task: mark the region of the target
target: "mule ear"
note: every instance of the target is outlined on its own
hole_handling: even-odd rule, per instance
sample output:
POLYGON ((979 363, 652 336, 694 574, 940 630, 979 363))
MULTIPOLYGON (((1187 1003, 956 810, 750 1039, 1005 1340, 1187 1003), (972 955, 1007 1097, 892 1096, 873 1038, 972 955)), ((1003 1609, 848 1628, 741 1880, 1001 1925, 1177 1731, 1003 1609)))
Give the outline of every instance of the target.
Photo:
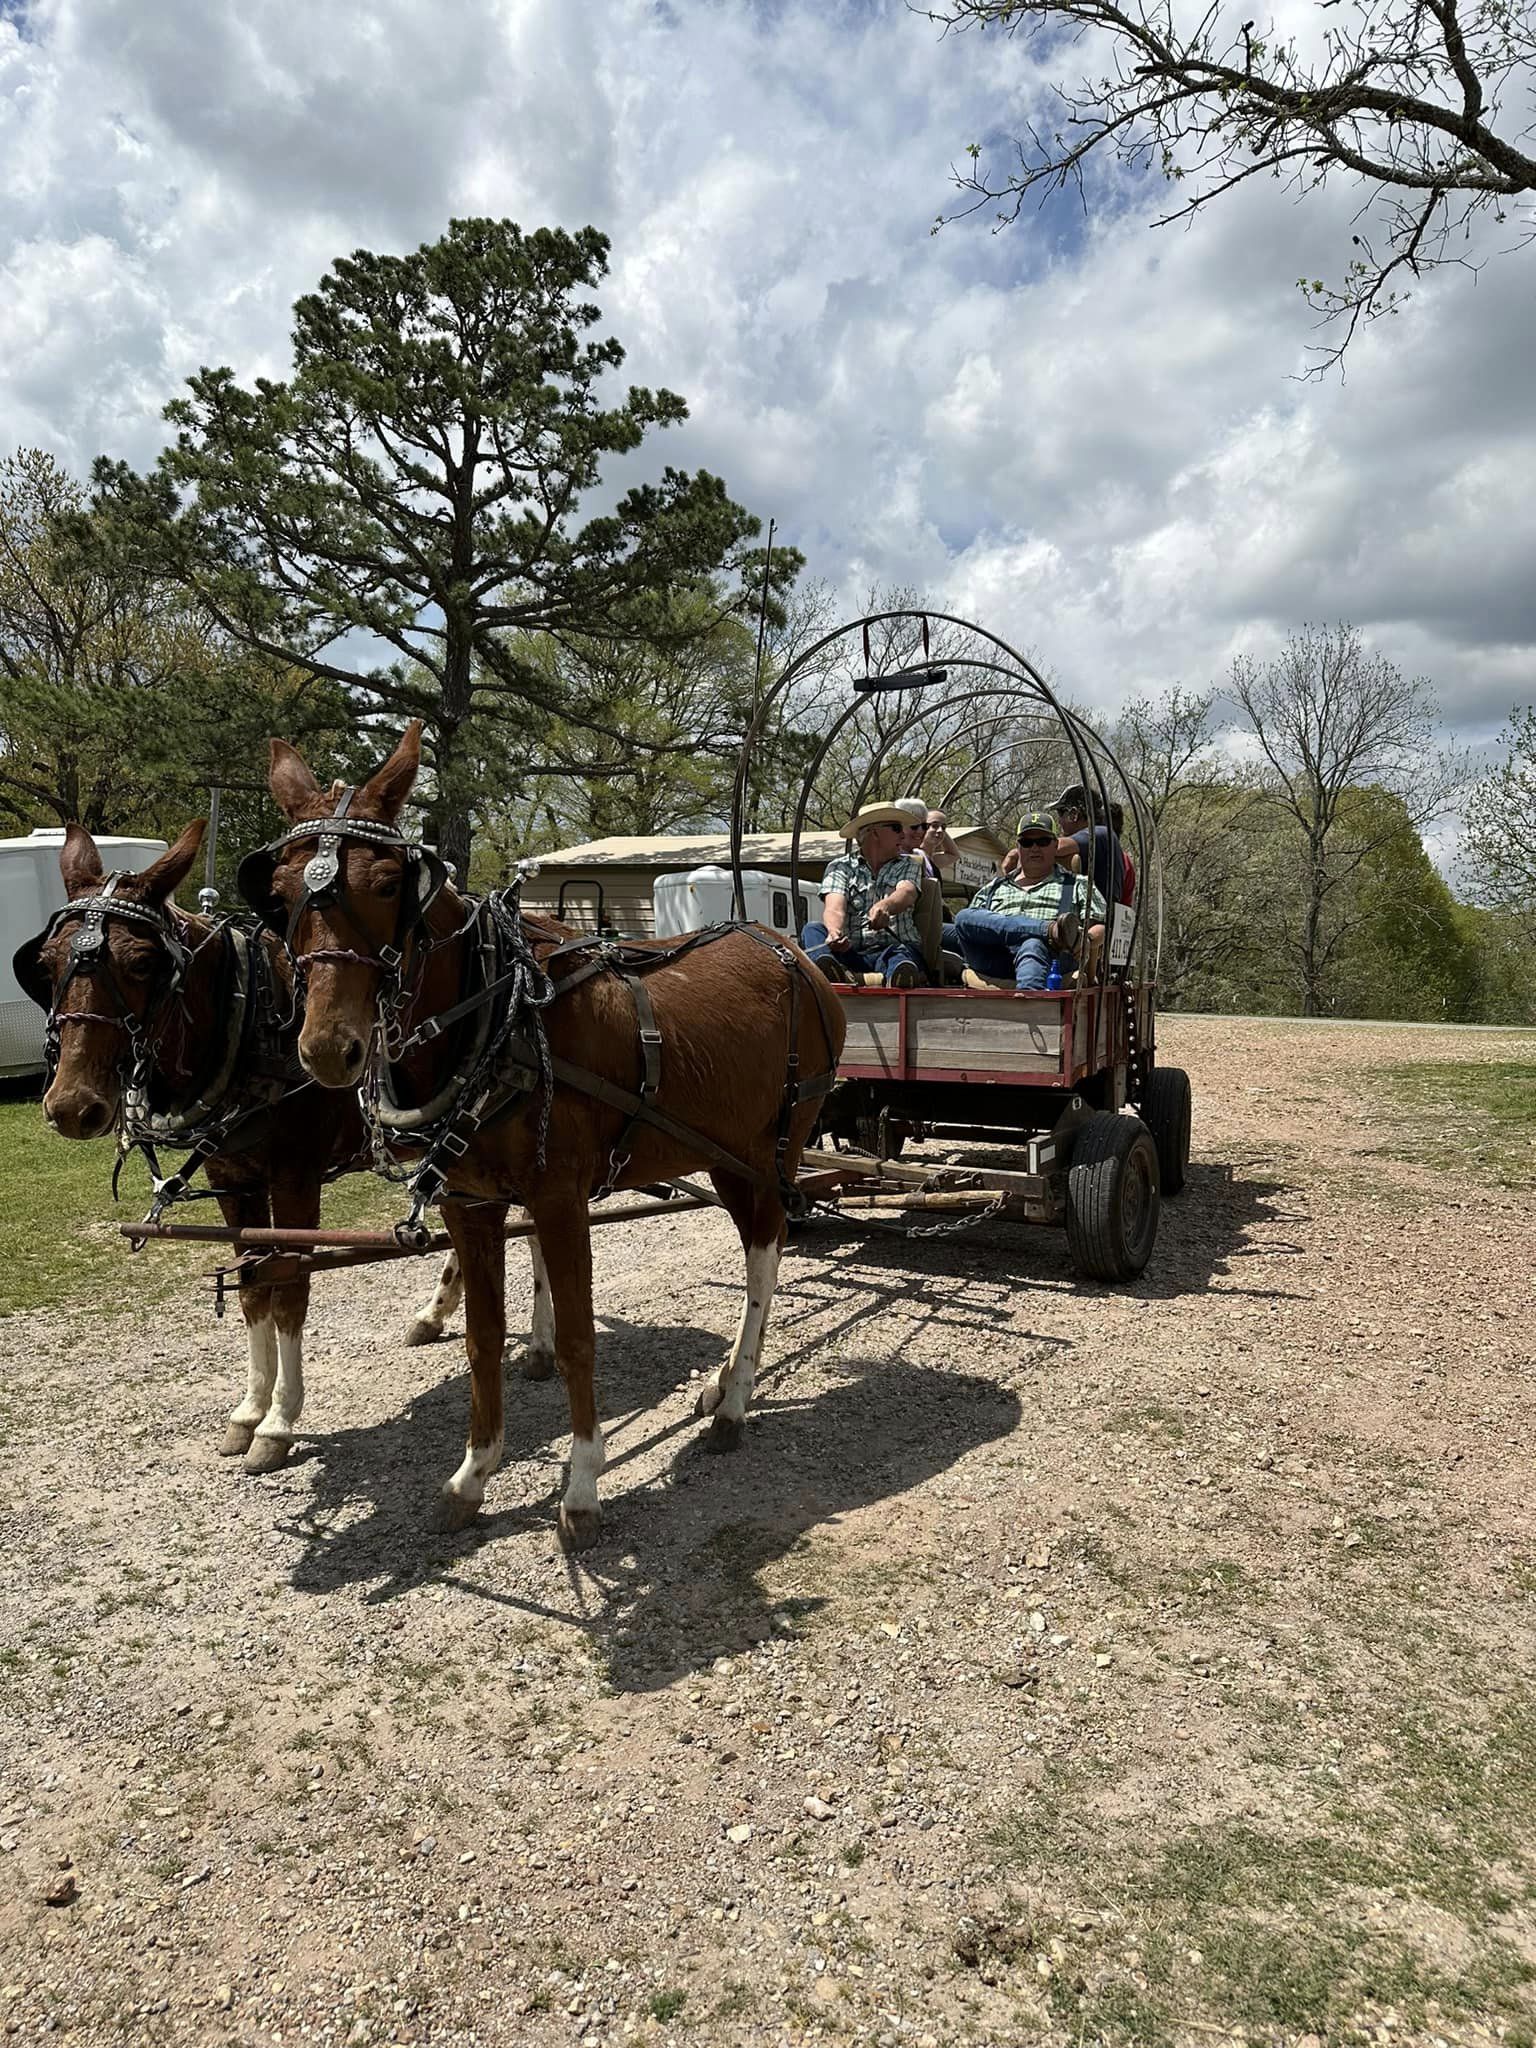
POLYGON ((163 903, 171 897, 190 871, 200 849, 206 829, 206 820, 198 819, 189 824, 171 847, 143 872, 141 879, 144 897, 150 901, 163 903))
POLYGON ((70 822, 66 828, 65 840, 60 855, 60 872, 67 894, 71 896, 101 883, 104 878, 104 870, 96 844, 88 830, 78 823, 70 822))
POLYGON ((296 822, 322 798, 319 785, 297 749, 285 741, 275 738, 269 741, 269 788, 276 803, 291 822, 296 822))
POLYGON ((411 720, 394 752, 361 789, 359 796, 377 807, 384 822, 393 824, 413 786, 420 766, 422 721, 411 720))

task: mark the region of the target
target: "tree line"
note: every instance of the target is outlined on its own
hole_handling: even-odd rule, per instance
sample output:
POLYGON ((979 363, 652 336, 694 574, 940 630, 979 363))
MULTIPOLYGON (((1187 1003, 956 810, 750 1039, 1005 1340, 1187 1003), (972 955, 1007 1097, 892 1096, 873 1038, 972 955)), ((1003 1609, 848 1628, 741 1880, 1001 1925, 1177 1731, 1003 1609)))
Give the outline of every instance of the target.
MULTIPOLYGON (((165 412, 174 438, 144 473, 103 457, 82 481, 35 449, 0 458, 0 821, 12 831, 77 817, 94 831, 175 830, 220 787, 230 855, 268 833, 262 741, 273 730, 295 737, 325 771, 351 779, 407 716, 426 722, 422 830, 476 887, 498 881, 515 855, 594 837, 699 829, 723 821, 741 740, 771 679, 835 621, 796 549, 766 545, 760 521, 706 471, 642 478, 642 446, 687 416, 678 394, 619 383, 623 348, 596 330, 605 238, 472 219, 404 258, 356 252, 295 306, 292 375, 242 388, 227 368, 203 368, 165 412)), ((1532 1015, 1536 850, 1528 825, 1536 730, 1528 711, 1510 727, 1507 764, 1480 787, 1466 838, 1474 881, 1459 904, 1426 856, 1421 832, 1447 814, 1466 767, 1440 745, 1430 693, 1343 626, 1302 628, 1269 663, 1239 662, 1218 689, 1168 692, 1124 707, 1111 738, 1150 803, 1164 854, 1166 996, 1187 1007, 1503 1020, 1532 1015)), ((942 711, 898 735, 879 696, 822 760, 810 822, 824 823, 862 777, 1003 824, 1072 768, 1051 723, 942 711)), ((784 828, 832 715, 828 670, 811 667, 776 708, 746 796, 751 829, 784 828)), ((869 610, 918 607, 916 592, 875 590, 869 610)), ((964 657, 963 634, 936 639, 934 659, 964 657)), ((905 658, 875 635, 875 664, 905 658)))

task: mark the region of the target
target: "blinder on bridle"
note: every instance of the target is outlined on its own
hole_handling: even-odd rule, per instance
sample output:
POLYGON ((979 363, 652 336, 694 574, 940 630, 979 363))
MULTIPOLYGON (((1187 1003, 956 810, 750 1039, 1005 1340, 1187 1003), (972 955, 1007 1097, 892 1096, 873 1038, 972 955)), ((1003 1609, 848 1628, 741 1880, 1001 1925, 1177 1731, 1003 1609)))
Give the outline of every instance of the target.
POLYGON ((165 908, 118 897, 117 888, 126 877, 123 872, 112 872, 94 895, 73 899, 55 912, 42 932, 25 943, 13 956, 13 972, 22 991, 48 1015, 49 1067, 53 1066, 60 1027, 68 1021, 118 1024, 137 1047, 155 1016, 183 983, 190 957, 165 908), (112 969, 106 926, 110 918, 145 930, 156 940, 171 962, 170 977, 143 1018, 135 1018, 112 969), (103 976, 118 1007, 116 1016, 95 1012, 62 1012, 59 1007, 73 980, 103 976), (62 927, 76 920, 79 924, 70 941, 64 972, 56 986, 43 960, 43 950, 62 927))
POLYGON ((347 788, 332 816, 301 823, 241 860, 237 875, 237 889, 265 926, 280 937, 291 952, 301 918, 312 908, 339 913, 345 919, 344 843, 350 841, 402 854, 404 873, 395 941, 373 957, 330 948, 294 958, 301 960, 348 959, 397 976, 409 932, 422 923, 448 879, 447 867, 435 852, 403 837, 394 826, 348 816, 356 788, 347 788), (290 910, 274 890, 275 873, 283 852, 291 845, 315 838, 316 850, 303 869, 301 892, 290 910))

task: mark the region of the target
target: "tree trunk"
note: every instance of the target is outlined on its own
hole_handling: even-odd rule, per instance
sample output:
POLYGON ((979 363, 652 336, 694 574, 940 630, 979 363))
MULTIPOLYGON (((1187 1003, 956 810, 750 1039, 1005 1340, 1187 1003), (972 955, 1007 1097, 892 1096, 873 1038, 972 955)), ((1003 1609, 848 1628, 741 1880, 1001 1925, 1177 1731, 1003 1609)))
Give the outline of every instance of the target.
POLYGON ((460 889, 468 887, 471 846, 471 819, 460 771, 460 737, 471 710, 471 639, 466 625, 448 616, 444 675, 435 735, 436 802, 434 808, 439 854, 450 866, 460 889))
POLYGON ((1320 848, 1314 844, 1308 870, 1308 896, 1305 915, 1302 950, 1303 992, 1302 1016, 1311 1017, 1321 1014, 1321 995, 1318 961, 1322 907, 1326 886, 1326 875, 1320 848))

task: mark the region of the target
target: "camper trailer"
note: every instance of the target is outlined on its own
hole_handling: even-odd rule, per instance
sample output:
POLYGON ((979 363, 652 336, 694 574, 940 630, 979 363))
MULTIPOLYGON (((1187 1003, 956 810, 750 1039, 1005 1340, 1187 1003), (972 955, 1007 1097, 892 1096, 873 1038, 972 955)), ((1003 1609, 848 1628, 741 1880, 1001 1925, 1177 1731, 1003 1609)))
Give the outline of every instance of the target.
MULTIPOLYGON (((12 970, 13 953, 28 939, 36 935, 67 899, 58 864, 65 837, 64 828, 45 828, 19 838, 0 839, 0 1077, 15 1077, 44 1071, 44 1014, 21 992, 12 970)), ((164 840, 103 836, 96 840, 105 868, 136 872, 148 867, 167 848, 164 840)))

